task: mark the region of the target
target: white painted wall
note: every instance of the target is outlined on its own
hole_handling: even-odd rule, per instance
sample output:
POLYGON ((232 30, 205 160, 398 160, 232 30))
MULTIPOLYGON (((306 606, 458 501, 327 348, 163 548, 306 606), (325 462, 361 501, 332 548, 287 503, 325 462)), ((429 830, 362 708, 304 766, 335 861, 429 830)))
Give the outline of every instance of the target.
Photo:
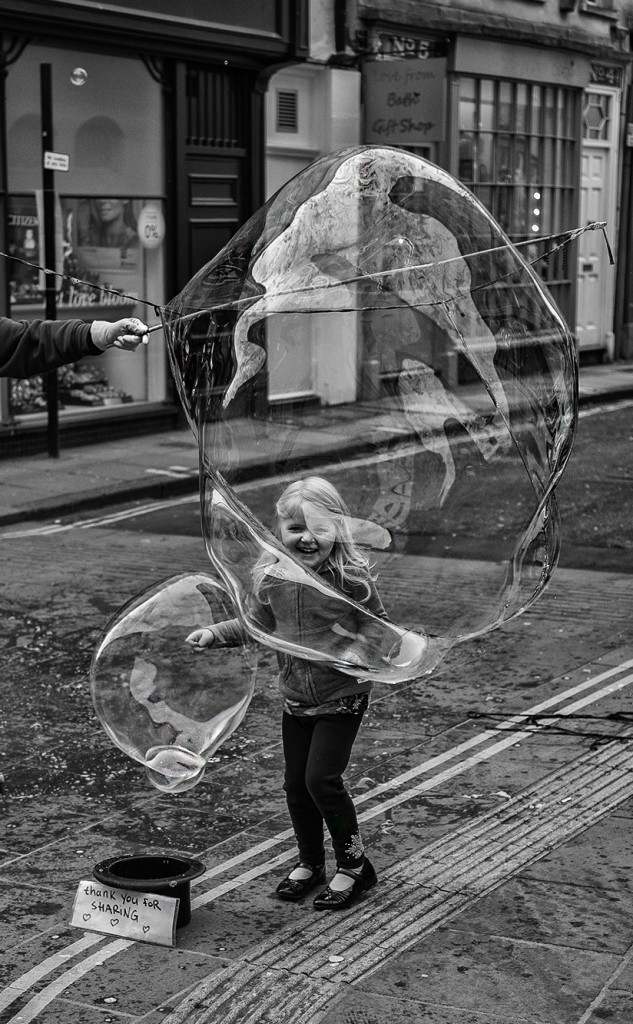
POLYGON ((281 70, 272 77, 268 88, 266 110, 266 198, 274 194, 283 184, 318 157, 336 149, 359 144, 361 135, 360 100, 360 73, 355 70, 344 70, 309 64, 281 70), (298 96, 298 129, 296 133, 276 131, 277 95, 279 91, 295 91, 298 96))
MULTIPOLYGON (((280 70, 270 80, 267 97, 266 196, 271 197, 288 181, 318 157, 342 148, 358 145, 361 137, 360 96, 361 77, 359 71, 327 67, 324 62, 334 51, 334 42, 331 0, 314 0, 312 6, 312 53, 316 62, 280 70), (277 94, 279 90, 296 91, 298 98, 298 131, 293 133, 276 131, 277 94)), ((286 317, 272 327, 269 372, 269 394, 277 398, 285 394, 311 393, 317 395, 323 404, 338 404, 356 400, 358 381, 357 352, 357 313, 340 314, 328 313, 302 319, 302 329, 282 338, 278 333, 290 331, 286 317)))

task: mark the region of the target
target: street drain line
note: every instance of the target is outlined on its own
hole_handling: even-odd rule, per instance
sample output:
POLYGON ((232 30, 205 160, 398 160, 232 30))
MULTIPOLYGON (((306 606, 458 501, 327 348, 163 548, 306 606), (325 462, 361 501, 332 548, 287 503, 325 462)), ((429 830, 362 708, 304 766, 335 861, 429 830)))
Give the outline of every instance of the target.
POLYGON ((330 916, 279 930, 274 937, 253 947, 244 957, 200 983, 165 1020, 163 1024, 263 1024, 272 1020, 279 1024, 317 1024, 333 1001, 348 993, 348 986, 375 972, 440 926, 453 919, 510 878, 599 821, 633 795, 633 753, 619 740, 577 758, 497 808, 381 873, 380 887, 350 915, 330 916))

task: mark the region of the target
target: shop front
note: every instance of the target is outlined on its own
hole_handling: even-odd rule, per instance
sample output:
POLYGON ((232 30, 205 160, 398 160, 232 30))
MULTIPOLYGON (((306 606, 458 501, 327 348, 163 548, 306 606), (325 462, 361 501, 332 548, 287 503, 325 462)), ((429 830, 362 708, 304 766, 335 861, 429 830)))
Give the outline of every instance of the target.
MULTIPOLYGON (((15 259, 8 259, 9 316, 20 321, 45 317, 45 260, 39 89, 41 65, 51 65, 55 152, 68 158, 68 170, 55 172, 55 242, 57 278, 56 319, 115 319, 134 315, 153 325, 157 322, 155 308, 167 299, 165 268, 165 181, 162 91, 141 60, 61 47, 30 45, 10 69, 6 87, 7 119, 7 253, 15 259)), ((66 419, 81 413, 134 406, 138 410, 169 401, 164 345, 154 343, 137 351, 132 357, 115 349, 60 370, 58 384, 61 415, 66 419)), ((2 407, 2 422, 34 428, 47 411, 43 377, 11 381, 2 407)))
MULTIPOLYGON (((212 258, 263 199, 263 97, 268 66, 303 60, 307 48, 301 21, 308 5, 270 0, 240 13, 220 2, 190 5, 185 19, 177 2, 123 4, 47 3, 31 1, 5 4, 1 26, 5 84, 1 102, 0 246, 3 256, 0 314, 30 321, 45 317, 46 268, 56 272, 55 318, 116 319, 133 314, 152 326, 160 324, 159 311, 199 267, 212 258), (52 153, 54 168, 55 267, 45 258, 41 68, 50 68, 53 137, 44 148, 52 153)), ((132 354, 113 350, 58 370, 59 431, 67 443, 173 426, 179 419, 161 330, 155 331, 150 344, 132 354)), ((0 387, 0 455, 45 449, 49 418, 46 378, 4 381, 0 387)))
MULTIPOLYGON (((493 39, 480 32, 461 33, 448 6, 434 18, 434 35, 380 21, 373 10, 360 37, 364 104, 364 142, 384 142, 417 152, 450 171, 478 197, 547 284, 576 338, 579 348, 613 354, 614 281, 609 282, 605 245, 601 232, 586 233, 579 241, 556 249, 555 237, 591 220, 608 222, 611 239, 616 239, 616 203, 620 137, 618 123, 624 69, 616 60, 605 61, 597 41, 576 31, 578 47, 553 45, 557 30, 552 25, 550 45, 531 39, 526 26, 521 44, 508 38, 493 39)), ((434 368, 457 383, 454 359, 444 359, 444 369, 434 368)), ((474 30, 474 13, 469 23, 474 30)))

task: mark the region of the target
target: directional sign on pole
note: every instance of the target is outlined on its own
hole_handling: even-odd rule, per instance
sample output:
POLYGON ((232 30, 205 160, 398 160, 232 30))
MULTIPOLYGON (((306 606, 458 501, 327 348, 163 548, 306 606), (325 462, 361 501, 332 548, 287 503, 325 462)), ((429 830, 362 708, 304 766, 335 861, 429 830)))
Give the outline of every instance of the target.
POLYGON ((44 169, 56 171, 69 171, 69 155, 65 154, 48 151, 44 151, 44 169))

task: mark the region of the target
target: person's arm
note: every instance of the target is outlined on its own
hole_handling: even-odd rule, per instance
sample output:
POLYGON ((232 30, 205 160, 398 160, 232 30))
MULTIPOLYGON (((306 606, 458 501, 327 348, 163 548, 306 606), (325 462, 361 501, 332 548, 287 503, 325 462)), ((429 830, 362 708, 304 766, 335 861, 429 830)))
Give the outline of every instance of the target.
POLYGON ((235 618, 196 629, 185 638, 185 642, 189 644, 194 650, 200 650, 210 646, 224 646, 229 647, 238 646, 246 641, 247 635, 239 619, 235 618))
POLYGON ((0 377, 27 378, 77 361, 87 356, 98 355, 109 347, 132 349, 148 339, 147 328, 141 321, 131 317, 112 323, 101 321, 86 322, 79 320, 57 321, 36 320, 32 322, 14 321, 8 318, 0 318, 0 377))
MULTIPOLYGON (((238 617, 196 629, 186 637, 186 642, 195 650, 200 650, 210 646, 237 646, 251 641, 252 638, 247 628, 238 617)), ((276 621, 269 604, 251 594, 246 598, 247 617, 250 622, 264 631, 272 633, 275 629, 276 621)))

